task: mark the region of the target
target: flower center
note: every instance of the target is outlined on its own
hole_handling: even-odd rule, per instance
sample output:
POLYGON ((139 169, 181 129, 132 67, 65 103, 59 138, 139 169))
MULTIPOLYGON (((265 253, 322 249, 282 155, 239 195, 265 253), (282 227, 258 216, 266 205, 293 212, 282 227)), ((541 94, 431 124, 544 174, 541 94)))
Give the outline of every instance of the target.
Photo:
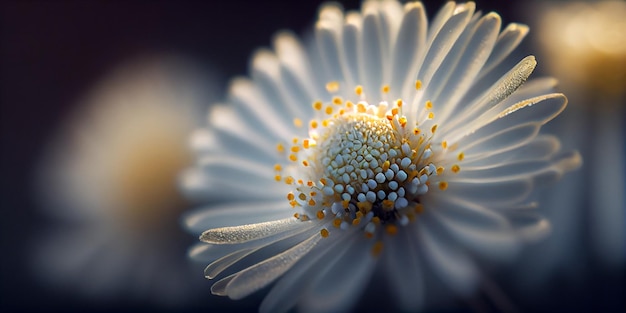
MULTIPOLYGON (((287 196, 292 207, 302 209, 302 214, 296 212, 295 217, 307 221, 312 215, 320 219, 333 218, 333 225, 338 228, 346 229, 351 226, 361 226, 372 237, 378 225, 384 224, 388 232, 395 233, 397 224, 405 225, 415 218, 415 214, 423 210, 420 197, 428 192, 432 176, 440 175, 444 168, 435 166, 431 141, 438 126, 431 121, 434 115, 430 112, 422 125, 409 125, 406 117, 402 115, 402 100, 396 100, 390 108, 388 103, 384 101, 375 106, 361 100, 355 105, 335 97, 332 103, 325 107, 321 102, 315 102, 313 106, 315 110, 330 116, 319 123, 315 119, 310 122, 309 138, 302 139, 294 138, 288 159, 294 164, 283 170, 306 175, 308 179, 295 179, 291 176, 282 177, 283 169, 281 165, 276 165, 276 179, 296 186, 287 196), (342 106, 338 113, 334 113, 333 105, 342 106), (422 127, 428 127, 428 131, 422 131, 422 127)), ((447 182, 439 181, 437 186, 444 191, 447 187, 447 182)), ((432 103, 426 103, 425 110, 432 108, 432 103)), ((287 150, 282 146, 278 145, 279 152, 287 150)), ((296 125, 302 123, 298 119, 296 125)))

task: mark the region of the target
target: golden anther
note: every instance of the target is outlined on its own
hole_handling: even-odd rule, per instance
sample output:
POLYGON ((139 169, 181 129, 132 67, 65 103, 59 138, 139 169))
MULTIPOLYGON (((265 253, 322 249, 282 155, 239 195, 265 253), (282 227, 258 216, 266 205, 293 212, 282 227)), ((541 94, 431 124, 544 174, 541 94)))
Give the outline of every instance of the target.
POLYGON ((442 190, 442 191, 447 189, 448 187, 448 183, 444 181, 440 181, 438 185, 440 190, 442 190))
POLYGON ((375 257, 379 256, 382 252, 383 248, 383 244, 381 241, 377 241, 372 247, 371 254, 375 257))
POLYGON ((416 90, 420 90, 422 87, 422 81, 420 80, 416 80, 415 84, 415 88, 416 90))
POLYGON ((329 231, 326 229, 324 228, 320 230, 320 234, 323 238, 327 238, 329 235, 329 231))
POLYGON ((331 81, 326 84, 326 90, 330 93, 337 92, 339 89, 339 82, 335 81, 331 81))
POLYGON ((393 224, 387 224, 385 228, 387 234, 392 235, 396 235, 398 231, 398 227, 393 224))
POLYGON ((361 96, 363 92, 363 87, 361 85, 357 85, 355 88, 355 93, 359 96, 361 96))
POLYGON ((458 154, 457 158, 460 162, 461 161, 464 159, 464 153, 462 152, 458 154))
POLYGON ((460 170, 460 166, 456 164, 454 164, 451 168, 452 172, 454 173, 458 173, 460 170))
POLYGON ((341 97, 335 96, 334 98, 333 96, 332 102, 336 105, 342 105, 343 103, 343 99, 341 97))
POLYGON ((320 110, 322 109, 323 105, 323 103, 322 102, 318 100, 319 101, 315 101, 312 106, 313 106, 314 109, 319 111, 320 110))
POLYGON ((384 85, 382 88, 382 92, 386 94, 387 93, 389 93, 390 89, 389 85, 384 85))
POLYGON ((326 216, 325 215, 323 211, 321 210, 316 213, 316 217, 321 220, 322 219, 326 216))
POLYGON ((281 181, 282 179, 281 175, 275 175, 274 179, 276 180, 274 181, 281 181))
POLYGON ((297 118, 294 118, 293 122, 294 124, 294 126, 298 127, 302 127, 303 124, 301 119, 297 118))
POLYGON ((277 151, 281 153, 285 151, 283 150, 285 150, 283 145, 279 143, 276 147, 277 151))
POLYGON ((289 158, 292 162, 296 162, 297 160, 297 156, 295 154, 291 154, 290 153, 289 158))

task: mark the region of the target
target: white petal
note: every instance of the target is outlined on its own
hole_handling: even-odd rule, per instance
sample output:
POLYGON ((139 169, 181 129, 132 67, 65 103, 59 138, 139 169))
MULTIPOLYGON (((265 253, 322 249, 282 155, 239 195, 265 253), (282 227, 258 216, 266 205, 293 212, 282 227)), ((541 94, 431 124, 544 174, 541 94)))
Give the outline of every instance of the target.
POLYGON ((450 119, 445 125, 442 125, 441 133, 446 135, 444 136, 454 137, 454 134, 459 135, 458 133, 464 131, 472 131, 479 127, 477 124, 481 122, 484 123, 490 120, 486 117, 477 120, 477 116, 484 116, 485 110, 493 107, 516 91, 528 78, 536 66, 536 59, 532 56, 528 56, 522 60, 488 89, 475 99, 462 99, 461 103, 467 103, 466 108, 458 111, 455 118, 450 119), (458 125, 464 125, 462 128, 458 125))
POLYGON ((362 56, 361 63, 361 81, 366 95, 370 99, 381 99, 381 89, 383 85, 383 61, 382 40, 380 21, 377 14, 366 14, 363 20, 363 26, 360 51, 359 51, 362 56))
POLYGON ((410 91, 414 90, 415 79, 414 75, 417 71, 419 64, 419 60, 424 57, 425 50, 426 34, 428 26, 425 11, 421 2, 410 2, 405 5, 405 13, 402 20, 393 49, 391 71, 391 79, 390 84, 393 88, 397 88, 400 93, 400 98, 407 99, 405 95, 410 91))
POLYGON ((418 244, 424 248, 425 256, 436 273, 446 285, 462 296, 469 296, 474 292, 479 279, 479 274, 473 262, 459 247, 452 244, 439 229, 435 228, 428 216, 426 212, 417 219, 417 227, 413 227, 417 232, 419 240, 418 244))
POLYGON ((521 246, 516 234, 503 217, 496 213, 491 216, 498 216, 499 221, 495 224, 488 226, 480 226, 473 223, 464 221, 458 218, 449 210, 439 210, 438 207, 431 210, 431 214, 463 245, 469 249, 487 258, 495 259, 505 261, 511 261, 519 253, 521 246))
POLYGON ((276 279, 288 270, 299 260, 309 252, 322 237, 318 233, 308 239, 282 253, 279 254, 256 265, 248 268, 236 274, 234 278, 230 279, 225 289, 226 294, 232 299, 240 299, 262 288, 276 279))
POLYGON ((522 201, 529 196, 533 188, 533 184, 530 179, 502 181, 494 182, 488 182, 484 183, 472 180, 459 180, 449 183, 447 191, 441 191, 446 194, 439 194, 439 190, 435 188, 429 191, 428 197, 433 196, 446 197, 453 197, 462 199, 466 201, 493 206, 514 204, 522 201))
POLYGON ((490 13, 482 18, 477 24, 475 29, 471 32, 471 36, 465 44, 456 46, 449 54, 458 53, 459 57, 451 61, 456 63, 453 65, 447 65, 443 64, 433 78, 433 86, 441 86, 437 92, 433 97, 427 97, 432 100, 435 105, 434 109, 439 123, 443 124, 449 115, 453 114, 458 102, 474 82, 476 77, 488 58, 495 43, 500 28, 501 20, 499 16, 494 13, 490 13), (461 50, 459 52, 453 51, 457 49, 461 50), (436 80, 440 80, 439 84, 436 80))
POLYGON ((469 161, 510 150, 523 145, 532 140, 538 134, 540 127, 538 124, 522 124, 500 130, 494 133, 491 128, 485 128, 473 133, 459 141, 459 150, 465 154, 465 158, 469 161))
POLYGON ((324 271, 319 273, 315 280, 310 283, 310 289, 303 297, 298 307, 303 312, 344 312, 350 310, 352 306, 358 299, 359 294, 365 289, 377 260, 371 254, 371 247, 372 241, 366 240, 359 234, 355 234, 352 238, 352 242, 347 242, 345 254, 333 264, 328 264, 324 271))
POLYGON ((529 29, 526 25, 514 23, 511 23, 501 32, 490 56, 485 65, 481 75, 478 80, 499 64, 518 46, 527 34, 529 29))
POLYGON ((261 304, 259 310, 261 312, 285 312, 294 307, 309 286, 301 282, 312 281, 323 269, 333 264, 336 260, 340 258, 346 250, 345 240, 350 237, 344 232, 335 234, 331 231, 332 239, 322 240, 313 248, 307 257, 301 260, 282 278, 278 281, 265 298, 261 304))
POLYGON ((418 259, 416 243, 417 239, 413 234, 408 232, 406 228, 401 228, 398 234, 395 237, 385 236, 385 249, 386 275, 389 280, 392 296, 396 298, 399 309, 412 312, 421 309, 424 304, 425 297, 423 270, 423 263, 418 259))
POLYGON ((270 236, 282 232, 304 227, 303 222, 292 217, 279 220, 254 224, 225 227, 207 230, 200 235, 200 240, 207 243, 218 244, 232 244, 241 243, 270 236))
POLYGON ((474 167, 478 168, 507 162, 542 160, 549 158, 559 151, 561 146, 559 141, 556 137, 547 135, 539 135, 526 144, 511 150, 504 150, 501 152, 487 156, 468 159, 465 159, 463 163, 464 167, 474 167))
POLYGON ((186 228, 194 233, 198 233, 208 229, 220 227, 244 225, 272 221, 278 219, 283 219, 292 215, 289 205, 286 200, 269 201, 239 202, 214 205, 200 208, 185 214, 183 218, 186 228))

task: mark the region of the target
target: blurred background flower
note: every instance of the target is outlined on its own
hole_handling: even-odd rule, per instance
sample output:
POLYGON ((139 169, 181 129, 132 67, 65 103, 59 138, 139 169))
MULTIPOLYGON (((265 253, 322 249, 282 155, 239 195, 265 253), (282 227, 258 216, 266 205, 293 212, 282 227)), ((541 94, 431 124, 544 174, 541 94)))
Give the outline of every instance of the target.
POLYGON ((181 255, 185 237, 179 231, 178 216, 187 205, 176 188, 176 176, 191 161, 186 142, 191 131, 200 121, 199 114, 205 107, 204 103, 211 100, 210 82, 194 70, 193 64, 167 57, 141 58, 114 69, 88 92, 76 112, 69 117, 42 157, 37 188, 41 207, 59 219, 49 227, 42 229, 35 245, 32 260, 37 276, 56 287, 67 287, 95 299, 122 300, 150 299, 154 303, 170 306, 182 303, 200 287, 192 277, 192 269, 181 255))
POLYGON ((571 311, 594 309, 610 311, 625 307, 621 297, 626 291, 624 285, 624 272, 626 256, 625 150, 626 58, 626 1, 536 1, 532 4, 523 8, 534 36, 529 44, 536 46, 542 72, 556 78, 559 83, 557 88, 569 97, 569 108, 546 130, 561 135, 563 146, 581 151, 585 163, 581 171, 575 172, 563 183, 542 196, 543 208, 553 225, 552 235, 542 242, 528 249, 518 264, 518 270, 512 279, 534 309, 562 309, 566 307, 571 311), (556 301, 545 302, 545 293, 550 293, 556 301))

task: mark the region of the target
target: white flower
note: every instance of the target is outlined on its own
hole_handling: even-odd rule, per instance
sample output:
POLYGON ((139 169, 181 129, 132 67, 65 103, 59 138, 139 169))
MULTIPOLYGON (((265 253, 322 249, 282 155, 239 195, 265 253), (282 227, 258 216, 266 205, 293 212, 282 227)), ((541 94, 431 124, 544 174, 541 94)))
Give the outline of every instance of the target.
POLYGON ((145 304, 176 305, 188 298, 196 288, 188 278, 192 270, 184 258, 179 257, 181 244, 185 242, 184 233, 180 232, 176 220, 182 209, 188 204, 177 190, 176 179, 179 172, 190 164, 192 159, 186 145, 187 139, 196 121, 194 113, 203 100, 197 90, 200 78, 184 61, 168 58, 156 57, 132 62, 113 71, 87 93, 76 112, 55 137, 42 161, 38 187, 42 206, 54 219, 53 227, 42 231, 50 233, 34 247, 34 266, 38 277, 52 286, 68 288, 72 293, 106 301, 140 300, 145 304), (167 285, 152 283, 156 280, 167 279, 167 285))
POLYGON ((522 241, 543 236, 549 228, 547 221, 530 210, 535 206, 527 200, 537 185, 554 181, 581 162, 577 153, 559 153, 559 142, 554 136, 538 135, 540 128, 566 108, 566 97, 551 93, 552 79, 539 79, 522 85, 537 65, 532 55, 511 67, 505 60, 527 33, 525 25, 511 24, 500 33, 501 19, 496 13, 476 13, 474 3, 447 3, 429 24, 421 2, 402 5, 395 1, 365 1, 361 12, 344 12, 334 4, 322 6, 311 45, 305 48, 291 33, 281 32, 274 39, 274 51, 260 49, 252 59, 251 79, 239 78, 233 81, 228 104, 218 105, 210 112, 209 125, 192 138, 199 157, 196 168, 189 171, 182 182, 189 193, 220 201, 209 209, 202 209, 186 217, 187 226, 206 243, 192 248, 191 257, 211 261, 204 274, 211 279, 230 273, 213 284, 211 292, 239 300, 277 280, 260 306, 263 312, 285 311, 296 305, 304 311, 344 311, 353 305, 375 271, 385 274, 396 306, 410 311, 424 305, 424 276, 431 272, 461 296, 469 296, 475 289, 481 276, 475 264, 475 257, 503 260, 515 255, 522 241))

